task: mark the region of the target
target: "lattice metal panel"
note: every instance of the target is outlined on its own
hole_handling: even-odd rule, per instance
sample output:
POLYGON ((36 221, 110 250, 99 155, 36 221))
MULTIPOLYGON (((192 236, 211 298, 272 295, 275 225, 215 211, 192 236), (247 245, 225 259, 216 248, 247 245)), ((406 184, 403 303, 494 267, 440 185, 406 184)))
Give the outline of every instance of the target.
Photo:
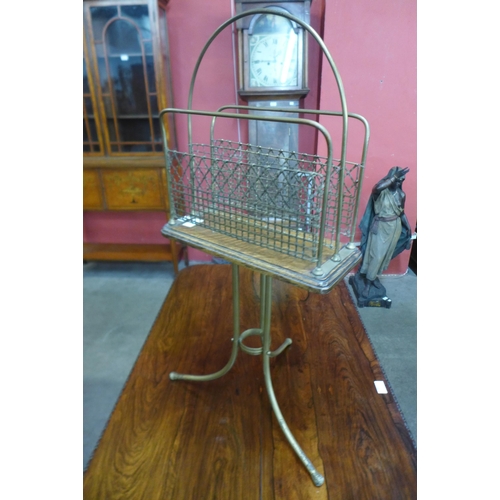
MULTIPOLYGON (((356 163, 346 161, 343 188, 342 210, 340 228, 340 234, 347 238, 351 238, 351 230, 354 226, 353 221, 357 201, 357 197, 361 172, 361 166, 356 163)), ((338 175, 339 172, 338 161, 336 161, 337 165, 334 169, 333 174, 330 180, 330 187, 328 191, 329 197, 326 214, 325 228, 326 228, 324 243, 325 247, 335 250, 335 239, 338 213, 337 212, 337 203, 339 182, 338 175)))
MULTIPOLYGON (((169 151, 167 157, 171 198, 174 202, 173 211, 175 220, 180 219, 182 223, 195 224, 234 238, 306 260, 313 261, 317 258, 323 199, 327 166, 326 159, 318 156, 266 148, 223 140, 216 140, 211 145, 191 144, 189 153, 169 151)), ((334 165, 328 192, 328 208, 326 216, 324 245, 334 250, 337 218, 339 167, 334 165)), ((344 193, 341 233, 348 235, 354 209, 357 172, 357 165, 352 164, 345 178, 347 188, 344 193)))

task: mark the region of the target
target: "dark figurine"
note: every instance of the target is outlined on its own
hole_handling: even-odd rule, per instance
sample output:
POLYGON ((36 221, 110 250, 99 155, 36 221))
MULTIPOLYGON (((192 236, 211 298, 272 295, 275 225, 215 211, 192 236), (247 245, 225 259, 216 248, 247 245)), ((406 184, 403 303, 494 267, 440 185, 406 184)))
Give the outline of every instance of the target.
POLYGON ((411 240, 411 229, 407 218, 404 212, 405 194, 402 189, 402 185, 409 168, 393 167, 386 176, 374 186, 364 214, 359 226, 362 233, 360 248, 363 255, 360 269, 349 281, 356 295, 359 307, 390 307, 392 302, 386 295, 385 287, 381 283, 378 277, 382 272, 388 268, 390 261, 404 250, 410 248, 411 240))

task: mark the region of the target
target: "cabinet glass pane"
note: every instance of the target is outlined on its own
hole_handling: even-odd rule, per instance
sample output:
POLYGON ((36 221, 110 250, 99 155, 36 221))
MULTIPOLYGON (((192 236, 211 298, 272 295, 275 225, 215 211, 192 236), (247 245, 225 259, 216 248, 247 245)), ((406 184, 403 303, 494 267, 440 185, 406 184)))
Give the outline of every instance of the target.
POLYGON ((110 58, 109 63, 109 71, 114 97, 116 109, 116 113, 119 117, 130 114, 141 114, 148 115, 147 95, 142 58, 138 57, 131 57, 125 61, 118 58, 110 58))
POLYGON ((149 120, 141 119, 131 119, 129 120, 121 120, 119 124, 121 138, 124 143, 122 146, 122 150, 126 152, 152 152, 151 137, 151 132, 149 120))
POLYGON ((116 7, 103 7, 91 9, 92 25, 93 30, 101 30, 93 33, 94 53, 97 59, 100 97, 106 118, 107 136, 111 152, 123 153, 128 152, 151 152, 155 150, 156 136, 154 122, 158 113, 158 106, 156 96, 156 79, 151 36, 151 28, 148 5, 123 5, 116 7))
POLYGON ((88 121, 88 126, 84 126, 83 131, 83 136, 84 144, 88 144, 90 149, 90 146, 91 142, 96 143, 97 143, 97 132, 95 122, 95 120, 91 119, 89 120, 88 121))
POLYGON ((140 28, 143 39, 151 39, 151 32, 149 14, 147 5, 135 5, 131 6, 121 6, 121 14, 125 17, 127 17, 134 21, 140 28))
POLYGON ((149 90, 150 93, 156 92, 155 74, 154 67, 154 60, 152 56, 146 56, 146 67, 147 75, 149 90))
POLYGON ((111 23, 106 32, 106 47, 108 52, 108 56, 114 56, 125 57, 133 55, 142 55, 140 39, 140 35, 136 28, 128 21, 118 19, 111 23))
POLYGON ((83 60, 83 91, 84 95, 89 94, 90 94, 90 88, 88 79, 88 75, 87 70, 85 58, 83 60))
POLYGON ((145 40, 144 45, 144 47, 146 55, 153 55, 152 42, 146 42, 145 40))
POLYGON ((98 137, 96 125, 96 121, 90 90, 89 77, 87 69, 87 65, 84 56, 83 61, 83 152, 90 153, 101 153, 101 148, 98 137))
POLYGON ((118 15, 118 9, 115 5, 110 7, 91 7, 90 9, 92 25, 92 29, 95 41, 102 41, 102 36, 103 30, 107 22, 118 15))
POLYGON ((107 120, 107 122, 109 133, 110 141, 116 143, 117 141, 117 136, 115 130, 115 125, 113 120, 107 120))
MULTIPOLYGON (((157 97, 156 95, 152 95, 150 100, 151 104, 151 109, 154 117, 158 116, 158 110, 159 112, 158 105, 157 97)), ((158 121, 158 125, 159 127, 159 123, 158 121)))
POLYGON ((94 115, 93 107, 91 98, 89 94, 84 94, 84 105, 85 111, 86 113, 89 118, 95 118, 94 115))

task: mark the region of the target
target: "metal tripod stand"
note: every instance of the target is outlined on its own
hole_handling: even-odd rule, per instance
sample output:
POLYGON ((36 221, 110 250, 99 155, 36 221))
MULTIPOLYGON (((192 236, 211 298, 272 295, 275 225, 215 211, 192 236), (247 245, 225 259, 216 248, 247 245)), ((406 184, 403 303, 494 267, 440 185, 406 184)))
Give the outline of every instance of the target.
POLYGON ((176 372, 170 372, 170 380, 207 381, 214 380, 223 376, 233 367, 240 348, 245 352, 252 355, 262 355, 264 378, 272 409, 285 436, 293 449, 308 471, 315 486, 321 486, 324 482, 324 478, 316 469, 299 445, 290 430, 283 416, 276 399, 272 383, 270 369, 270 358, 275 357, 282 353, 286 348, 292 344, 292 340, 288 337, 276 350, 271 350, 271 336, 270 332, 272 299, 272 276, 260 274, 260 328, 253 328, 240 333, 239 282, 239 268, 238 264, 232 264, 233 312, 233 324, 234 334, 232 340, 232 349, 229 361, 222 369, 214 373, 205 375, 180 374, 176 372), (261 336, 262 347, 248 347, 242 341, 249 336, 261 336))

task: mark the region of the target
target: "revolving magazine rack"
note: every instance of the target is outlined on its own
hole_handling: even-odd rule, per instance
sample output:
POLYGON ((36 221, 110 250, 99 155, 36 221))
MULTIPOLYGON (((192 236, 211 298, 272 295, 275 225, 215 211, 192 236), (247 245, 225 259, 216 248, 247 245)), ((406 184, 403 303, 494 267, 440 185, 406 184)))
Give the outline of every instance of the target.
POLYGON ((249 354, 262 356, 265 382, 271 405, 279 424, 291 446, 310 474, 316 487, 324 483, 324 479, 301 449, 287 425, 275 397, 270 374, 270 359, 284 351, 292 342, 290 338, 273 351, 270 338, 272 281, 275 277, 313 292, 327 293, 359 263, 362 255, 354 241, 354 235, 369 137, 368 122, 361 116, 347 112, 343 86, 332 58, 320 37, 310 26, 290 14, 268 8, 251 10, 233 17, 221 25, 213 34, 201 52, 192 76, 187 109, 167 108, 160 113, 166 160, 167 184, 170 208, 170 220, 161 231, 163 235, 227 260, 232 264, 233 310, 234 331, 230 358, 225 367, 213 374, 205 375, 170 374, 170 380, 208 381, 221 377, 231 369, 240 350, 249 354), (193 110, 191 106, 194 86, 199 66, 207 49, 221 31, 242 17, 260 13, 269 13, 285 17, 302 26, 319 45, 336 79, 341 105, 341 111, 306 110, 275 107, 267 114, 257 114, 255 107, 229 104, 214 111, 193 110), (249 125, 253 121, 265 121, 312 129, 323 142, 326 155, 278 149, 216 137, 217 124, 226 120, 240 121, 249 125), (240 333, 239 310, 239 266, 247 267, 260 274, 260 326, 240 333), (187 152, 168 149, 165 121, 175 115, 183 115, 187 126, 187 152), (347 161, 347 131, 350 120, 361 122, 364 128, 364 137, 357 161, 347 161), (333 142, 329 132, 318 120, 324 116, 339 122, 340 147, 337 157, 333 157, 333 142), (262 347, 248 347, 243 340, 251 335, 260 336, 262 347), (194 140, 202 130, 204 142, 194 140), (315 118, 298 118, 298 114, 315 118))

